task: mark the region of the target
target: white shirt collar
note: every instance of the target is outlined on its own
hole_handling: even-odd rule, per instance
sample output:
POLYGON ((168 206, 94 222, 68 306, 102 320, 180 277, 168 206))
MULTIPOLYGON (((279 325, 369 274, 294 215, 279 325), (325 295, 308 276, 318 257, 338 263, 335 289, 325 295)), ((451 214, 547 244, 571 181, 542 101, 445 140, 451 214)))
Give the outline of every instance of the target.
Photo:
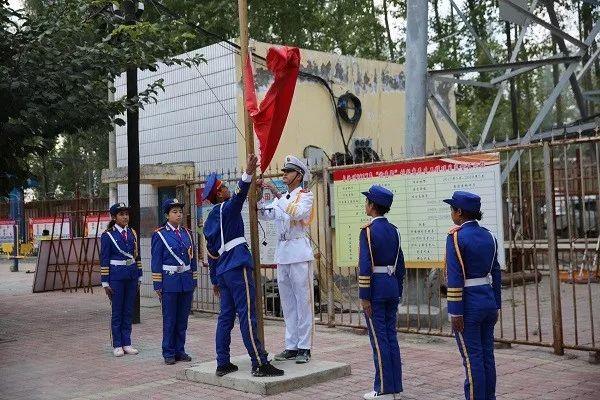
POLYGON ((119 233, 121 233, 125 230, 126 232, 127 226, 124 227, 126 228, 124 228, 117 224, 115 224, 115 226, 117 229, 119 233))
POLYGON ((475 223, 478 221, 474 220, 468 220, 470 221, 466 221, 460 225, 461 227, 466 224, 475 222, 475 223))
POLYGON ((299 191, 300 190, 302 190, 302 185, 299 186, 290 192, 288 189, 288 193, 290 194, 293 194, 299 191))
POLYGON ((170 229, 175 231, 175 230, 179 229, 179 226, 176 228, 168 222, 167 223, 167 224, 170 229))
POLYGON ((379 216, 371 218, 371 222, 378 219, 386 219, 386 217, 384 216, 379 216))

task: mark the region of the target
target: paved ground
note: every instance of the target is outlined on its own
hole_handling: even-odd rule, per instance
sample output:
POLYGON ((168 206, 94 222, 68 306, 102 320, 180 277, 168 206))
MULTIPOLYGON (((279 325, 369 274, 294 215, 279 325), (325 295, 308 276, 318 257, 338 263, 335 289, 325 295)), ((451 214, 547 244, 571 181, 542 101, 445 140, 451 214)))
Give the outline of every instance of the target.
MULTIPOLYGON (((224 399, 257 398, 261 396, 176 380, 173 376, 186 365, 165 366, 160 356, 161 319, 157 301, 153 299, 144 300, 142 306, 142 324, 134 326, 134 341, 142 354, 118 359, 111 357, 109 342, 109 303, 98 289, 94 294, 53 292, 33 295, 31 291, 33 275, 23 271, 34 268, 32 264, 21 264, 21 272, 10 274, 8 262, 0 260, 0 399, 190 399, 217 398, 224 399)), ((510 349, 496 351, 499 380, 498 399, 597 399, 600 392, 600 365, 589 365, 585 352, 569 352, 563 357, 554 356, 548 349, 516 346, 510 349)), ((404 374, 404 399, 462 399, 462 368, 460 358, 453 342, 447 339, 412 335, 400 335, 404 374)), ((358 398, 372 386, 373 368, 368 338, 345 330, 317 327, 314 356, 330 360, 351 362, 353 372, 350 377, 273 397, 284 399, 358 398)), ((215 319, 213 315, 197 314, 190 319, 187 348, 197 362, 214 358, 214 335, 215 319)), ((268 348, 273 352, 280 349, 283 335, 282 323, 269 322, 265 327, 268 348)), ((237 331, 232 341, 232 355, 245 353, 237 331)))

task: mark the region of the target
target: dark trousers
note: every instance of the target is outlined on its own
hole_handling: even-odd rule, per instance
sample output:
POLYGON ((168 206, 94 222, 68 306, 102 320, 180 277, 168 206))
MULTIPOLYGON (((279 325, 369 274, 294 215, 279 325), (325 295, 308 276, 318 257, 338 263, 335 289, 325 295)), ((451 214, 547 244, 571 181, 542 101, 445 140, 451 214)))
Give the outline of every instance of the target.
POLYGON ((396 329, 397 313, 399 298, 385 300, 376 300, 371 302, 372 310, 371 319, 365 315, 370 339, 373 351, 373 356, 375 367, 375 376, 373 389, 380 394, 389 394, 398 393, 403 391, 402 382, 402 376, 401 359, 396 329))
POLYGON ((455 332, 455 336, 460 353, 463 359, 466 377, 464 385, 465 398, 468 400, 495 400, 496 374, 494 355, 494 327, 497 316, 497 310, 481 310, 469 311, 465 310, 464 315, 464 329, 462 333, 455 332))
POLYGON ((243 341, 254 367, 267 363, 267 354, 258 338, 255 308, 255 288, 252 270, 246 267, 240 267, 225 272, 217 277, 220 291, 220 312, 217 323, 216 336, 217 365, 222 366, 230 362, 230 352, 231 334, 237 314, 240 324, 240 329, 243 341))
POLYGON ((109 285, 113 292, 111 302, 112 309, 111 322, 111 327, 113 343, 113 347, 131 346, 131 338, 133 314, 133 310, 136 298, 138 287, 138 279, 128 279, 126 280, 110 280, 109 285))
POLYGON ((193 295, 193 291, 186 291, 184 292, 163 292, 162 297, 163 330, 162 353, 164 358, 171 358, 186 354, 184 349, 186 338, 186 333, 193 295))

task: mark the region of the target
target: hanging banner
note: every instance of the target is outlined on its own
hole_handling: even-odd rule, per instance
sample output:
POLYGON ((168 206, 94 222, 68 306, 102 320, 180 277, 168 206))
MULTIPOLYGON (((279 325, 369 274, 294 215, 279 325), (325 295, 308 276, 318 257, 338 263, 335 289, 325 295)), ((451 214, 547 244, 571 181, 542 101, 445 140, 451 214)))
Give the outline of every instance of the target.
POLYGON ((33 239, 33 244, 36 249, 39 247, 39 241, 43 238, 48 239, 52 236, 54 238, 71 238, 71 223, 69 218, 58 218, 50 217, 48 218, 30 218, 29 223, 29 237, 33 239))
POLYGON ((455 190, 464 190, 478 194, 481 198, 483 217, 480 223, 495 235, 499 243, 498 254, 499 263, 504 268, 505 260, 503 243, 504 239, 499 154, 491 154, 398 163, 338 170, 333 173, 334 188, 336 264, 340 266, 356 266, 358 261, 359 236, 361 229, 370 219, 364 212, 365 197, 360 192, 368 190, 371 185, 378 184, 390 189, 395 195, 391 210, 387 215, 388 219, 399 228, 402 238, 402 246, 407 267, 412 268, 442 268, 444 264, 446 238, 449 230, 453 225, 450 215, 450 207, 441 200, 451 197, 455 190))
POLYGON ((14 243, 14 229, 15 221, 13 220, 8 220, 4 219, 6 220, 0 220, 0 243, 14 243))

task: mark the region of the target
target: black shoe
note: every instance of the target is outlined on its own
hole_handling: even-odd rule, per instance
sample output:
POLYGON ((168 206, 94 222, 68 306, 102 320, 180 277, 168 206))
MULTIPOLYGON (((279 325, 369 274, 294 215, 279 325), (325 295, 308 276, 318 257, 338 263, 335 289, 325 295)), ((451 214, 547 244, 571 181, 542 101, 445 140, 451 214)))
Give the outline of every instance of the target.
POLYGON ((291 360, 296 359, 296 358, 298 354, 298 350, 289 350, 287 349, 282 352, 274 356, 274 360, 279 361, 291 360))
POLYGON ((296 364, 302 364, 310 362, 311 354, 309 349, 299 349, 297 355, 295 359, 296 364))
POLYGON ((168 357, 170 358, 165 358, 164 360, 165 364, 170 365, 174 365, 176 363, 176 359, 173 357, 168 357))
POLYGON ((275 367, 269 363, 262 365, 258 367, 253 367, 252 370, 252 376, 257 377, 267 377, 280 376, 284 375, 284 371, 275 367))
POLYGON ((229 363, 222 366, 218 366, 216 370, 216 375, 220 377, 221 377, 227 374, 238 371, 238 366, 229 362, 229 363))
POLYGON ((176 355, 175 358, 176 361, 181 361, 188 362, 192 361, 192 357, 185 353, 181 355, 176 355))

